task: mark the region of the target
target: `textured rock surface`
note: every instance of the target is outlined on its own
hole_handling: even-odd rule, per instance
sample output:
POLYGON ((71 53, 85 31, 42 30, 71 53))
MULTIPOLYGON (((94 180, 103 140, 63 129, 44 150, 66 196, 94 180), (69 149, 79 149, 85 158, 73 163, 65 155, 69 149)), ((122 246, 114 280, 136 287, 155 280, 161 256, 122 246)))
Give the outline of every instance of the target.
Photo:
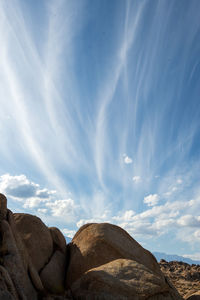
POLYGON ((118 259, 106 264, 90 270, 86 272, 83 276, 72 285, 73 296, 76 298, 81 297, 81 299, 95 299, 98 297, 102 297, 99 299, 147 299, 147 298, 159 295, 164 295, 176 300, 176 293, 169 286, 165 280, 161 277, 152 272, 152 271, 143 265, 136 262, 132 260, 124 259, 118 259))
POLYGON ((7 216, 8 222, 9 224, 16 243, 17 248, 19 252, 19 254, 23 263, 23 266, 27 274, 28 272, 30 276, 30 278, 35 288, 39 291, 43 291, 45 289, 44 288, 40 279, 39 275, 32 262, 32 260, 28 253, 27 249, 21 238, 21 237, 18 231, 14 220, 13 213, 9 210, 8 209, 7 216))
POLYGON ((66 268, 66 257, 62 252, 57 250, 53 255, 48 263, 41 272, 40 275, 43 284, 46 290, 47 290, 51 293, 56 294, 60 294, 64 293, 65 288, 64 287, 64 283, 66 268))
POLYGON ((13 214, 7 207, 7 200, 5 196, 0 193, 0 299, 28 300, 47 299, 61 299, 71 299, 64 296, 64 286, 66 267, 66 243, 63 235, 58 229, 54 228, 49 230, 40 219, 34 216, 26 214, 13 214), (42 270, 42 275, 40 278, 39 270, 42 270), (41 279, 42 278, 45 284, 45 289, 41 279), (58 294, 63 293, 62 297, 56 294, 58 294))
POLYGON ((10 296, 10 299, 18 299, 18 296, 16 290, 8 272, 3 266, 0 266, 0 299, 6 298, 7 296, 8 300, 10 296))
POLYGON ((10 298, 11 296, 15 299, 33 299, 33 300, 37 298, 37 294, 33 286, 27 271, 25 260, 20 248, 23 242, 19 240, 18 241, 13 223, 11 227, 12 219, 12 214, 7 208, 7 201, 4 195, 0 195, 0 216, 1 214, 0 223, 0 242, 1 264, 0 268, 1 274, 7 287, 8 288, 2 292, 1 298, 5 297, 10 298), (17 242, 19 242, 20 246, 19 248, 17 242), (8 290, 10 292, 6 293, 7 289, 8 290))
POLYGON ((53 252, 53 241, 49 230, 47 226, 37 217, 32 215, 26 214, 17 213, 13 214, 17 229, 25 245, 29 255, 31 258, 33 264, 37 271, 40 271, 48 262, 53 252))
POLYGON ((49 229, 51 234, 54 246, 54 248, 59 249, 61 251, 65 254, 66 252, 66 242, 65 238, 62 233, 58 228, 54 227, 50 227, 49 229))
POLYGON ((5 197, 0 194, 0 299, 9 300, 65 300, 70 299, 95 300, 112 300, 110 299, 121 300, 130 299, 141 300, 145 299, 152 300, 176 300, 181 299, 175 289, 168 281, 160 270, 159 266, 153 255, 142 247, 125 231, 117 226, 109 224, 88 224, 82 227, 75 236, 72 243, 66 247, 66 241, 59 229, 53 227, 49 229, 38 217, 26 214, 13 214, 7 207, 7 201, 5 197))
POLYGON ((159 266, 154 256, 150 252, 146 250, 129 235, 128 233, 118 226, 105 223, 99 224, 89 224, 82 226, 79 230, 75 235, 72 241, 69 245, 70 261, 68 270, 67 281, 69 286, 85 272, 92 268, 97 267, 101 265, 116 259, 120 258, 133 259, 138 262, 143 264, 156 273, 162 276, 159 266))
POLYGON ((10 292, 5 290, 4 291, 0 291, 0 299, 3 300, 14 300, 14 299, 10 292))
POLYGON ((188 298, 191 295, 195 293, 200 291, 200 265, 190 265, 186 263, 176 261, 168 262, 164 261, 166 260, 161 260, 160 265, 162 271, 165 275, 171 281, 178 291, 184 298, 188 298))
POLYGON ((0 193, 0 221, 4 219, 6 219, 7 211, 7 199, 4 195, 0 193))
POLYGON ((24 270, 23 262, 17 247, 15 241, 13 234, 9 225, 7 221, 6 222, 5 220, 1 222, 0 231, 3 232, 3 244, 6 250, 6 255, 4 255, 3 260, 3 265, 9 273, 10 276, 20 297, 23 299, 25 298, 36 299, 36 293, 31 282, 29 277, 25 269, 24 270))
POLYGON ((142 247, 125 231, 119 227, 114 225, 104 223, 102 224, 88 224, 80 228, 69 246, 69 252, 70 260, 67 272, 67 278, 66 285, 71 288, 74 298, 87 299, 146 299, 150 297, 165 299, 165 297, 172 299, 181 299, 175 289, 169 285, 162 273, 153 255, 142 247))

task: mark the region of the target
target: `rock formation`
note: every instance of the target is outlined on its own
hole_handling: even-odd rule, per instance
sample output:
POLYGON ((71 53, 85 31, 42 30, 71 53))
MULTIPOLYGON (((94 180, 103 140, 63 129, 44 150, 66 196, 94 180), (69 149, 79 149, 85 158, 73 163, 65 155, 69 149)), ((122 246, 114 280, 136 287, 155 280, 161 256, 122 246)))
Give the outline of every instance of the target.
POLYGON ((163 273, 173 284, 181 295, 186 299, 195 300, 199 300, 200 298, 200 265, 190 265, 186 263, 177 261, 174 261, 168 262, 164 260, 161 260, 159 264, 163 273))
POLYGON ((69 245, 69 257, 70 257, 66 280, 66 286, 69 287, 75 299, 128 299, 181 299, 177 292, 166 280, 160 269, 154 256, 137 243, 128 233, 121 228, 114 225, 104 223, 102 224, 88 224, 81 227, 74 237, 72 241, 69 245))
POLYGON ((71 243, 67 245, 64 237, 60 231, 54 227, 48 228, 38 217, 27 214, 13 214, 7 207, 7 201, 5 196, 0 193, 0 299, 11 300, 60 300, 68 299, 97 300, 126 300, 130 299, 141 300, 145 299, 152 300, 177 300, 182 299, 174 287, 163 274, 154 256, 142 247, 125 231, 117 226, 109 224, 88 224, 81 227, 74 237, 71 243))
POLYGON ((61 232, 57 229, 49 229, 40 219, 35 216, 24 214, 14 214, 9 210, 7 208, 7 202, 5 196, 0 193, 0 252, 1 256, 0 265, 0 299, 14 299, 33 300, 46 297, 51 294, 63 294, 66 269, 66 245, 65 240, 61 232))

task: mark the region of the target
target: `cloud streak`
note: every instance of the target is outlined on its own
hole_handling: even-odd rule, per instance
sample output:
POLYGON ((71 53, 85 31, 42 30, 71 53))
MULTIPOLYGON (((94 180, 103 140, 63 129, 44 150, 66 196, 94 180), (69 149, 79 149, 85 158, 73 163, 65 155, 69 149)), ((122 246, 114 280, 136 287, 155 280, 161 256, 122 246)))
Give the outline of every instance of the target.
MULTIPOLYGON (((193 1, 189 4, 185 0, 182 8, 175 2, 123 1, 113 5, 113 1, 109 1, 106 6, 84 0, 80 3, 69 0, 48 1, 42 4, 39 10, 35 3, 13 0, 7 3, 3 0, 0 4, 0 135, 1 139, 0 162, 1 188, 11 197, 26 199, 24 208, 32 210, 37 208, 41 215, 58 218, 62 211, 67 216, 72 215, 73 222, 84 220, 107 220, 119 222, 124 213, 129 223, 131 218, 138 220, 151 213, 144 223, 137 221, 133 234, 147 230, 147 234, 158 233, 160 227, 173 226, 178 233, 185 225, 189 233, 193 230, 192 239, 198 238, 199 233, 191 226, 198 223, 196 211, 199 193, 199 164, 200 160, 199 141, 199 56, 200 46, 198 36, 200 28, 197 12, 199 4, 193 1), (157 210, 174 203, 190 202, 193 198, 196 204, 188 208, 189 213, 174 217, 160 219, 156 214, 157 210), (189 217, 195 212, 194 224, 189 217), (57 194, 48 194, 55 190, 57 194)), ((70 232, 75 229, 59 225, 70 232)))

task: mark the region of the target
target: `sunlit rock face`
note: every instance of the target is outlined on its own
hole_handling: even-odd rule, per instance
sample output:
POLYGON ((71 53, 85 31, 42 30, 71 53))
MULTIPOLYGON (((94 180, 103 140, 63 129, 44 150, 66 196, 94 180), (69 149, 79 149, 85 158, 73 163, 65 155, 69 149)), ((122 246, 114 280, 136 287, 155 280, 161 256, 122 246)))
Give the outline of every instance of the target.
POLYGON ((81 227, 75 235, 71 243, 67 245, 64 237, 58 228, 53 227, 49 228, 37 217, 27 214, 13 214, 7 207, 7 200, 5 196, 0 193, 0 249, 1 253, 0 262, 0 299, 13 300, 35 300, 43 299, 48 300, 81 299, 85 300, 110 299, 124 300, 127 299, 144 300, 142 299, 161 300, 182 299, 175 289, 164 276, 154 256, 133 239, 128 233, 121 228, 117 226, 105 223, 101 224, 88 224, 81 227))
POLYGON ((66 279, 66 286, 69 288, 76 299, 153 299, 182 299, 172 285, 168 283, 161 271, 155 258, 150 252, 146 250, 131 237, 128 233, 118 226, 103 223, 101 224, 87 224, 80 228, 69 245, 69 255, 70 259, 66 279))

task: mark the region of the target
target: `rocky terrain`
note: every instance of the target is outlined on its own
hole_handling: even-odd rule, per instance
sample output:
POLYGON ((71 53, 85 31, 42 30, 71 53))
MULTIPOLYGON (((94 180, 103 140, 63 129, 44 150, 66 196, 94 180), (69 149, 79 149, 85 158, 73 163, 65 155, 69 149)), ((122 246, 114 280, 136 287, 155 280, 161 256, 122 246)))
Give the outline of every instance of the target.
POLYGON ((67 245, 64 237, 58 228, 48 228, 38 217, 27 214, 18 213, 14 214, 7 208, 7 198, 0 193, 0 300, 62 300, 66 299, 97 300, 172 300, 183 299, 169 280, 162 272, 154 256, 133 239, 128 233, 118 226, 106 223, 99 224, 93 223, 82 226, 75 235, 71 242, 67 245))
POLYGON ((200 298, 200 265, 190 265, 186 263, 182 262, 175 261, 167 262, 165 260, 161 260, 159 264, 163 273, 164 273, 167 278, 171 281, 178 291, 183 297, 187 299, 190 296, 195 293, 199 294, 199 300, 200 298))

